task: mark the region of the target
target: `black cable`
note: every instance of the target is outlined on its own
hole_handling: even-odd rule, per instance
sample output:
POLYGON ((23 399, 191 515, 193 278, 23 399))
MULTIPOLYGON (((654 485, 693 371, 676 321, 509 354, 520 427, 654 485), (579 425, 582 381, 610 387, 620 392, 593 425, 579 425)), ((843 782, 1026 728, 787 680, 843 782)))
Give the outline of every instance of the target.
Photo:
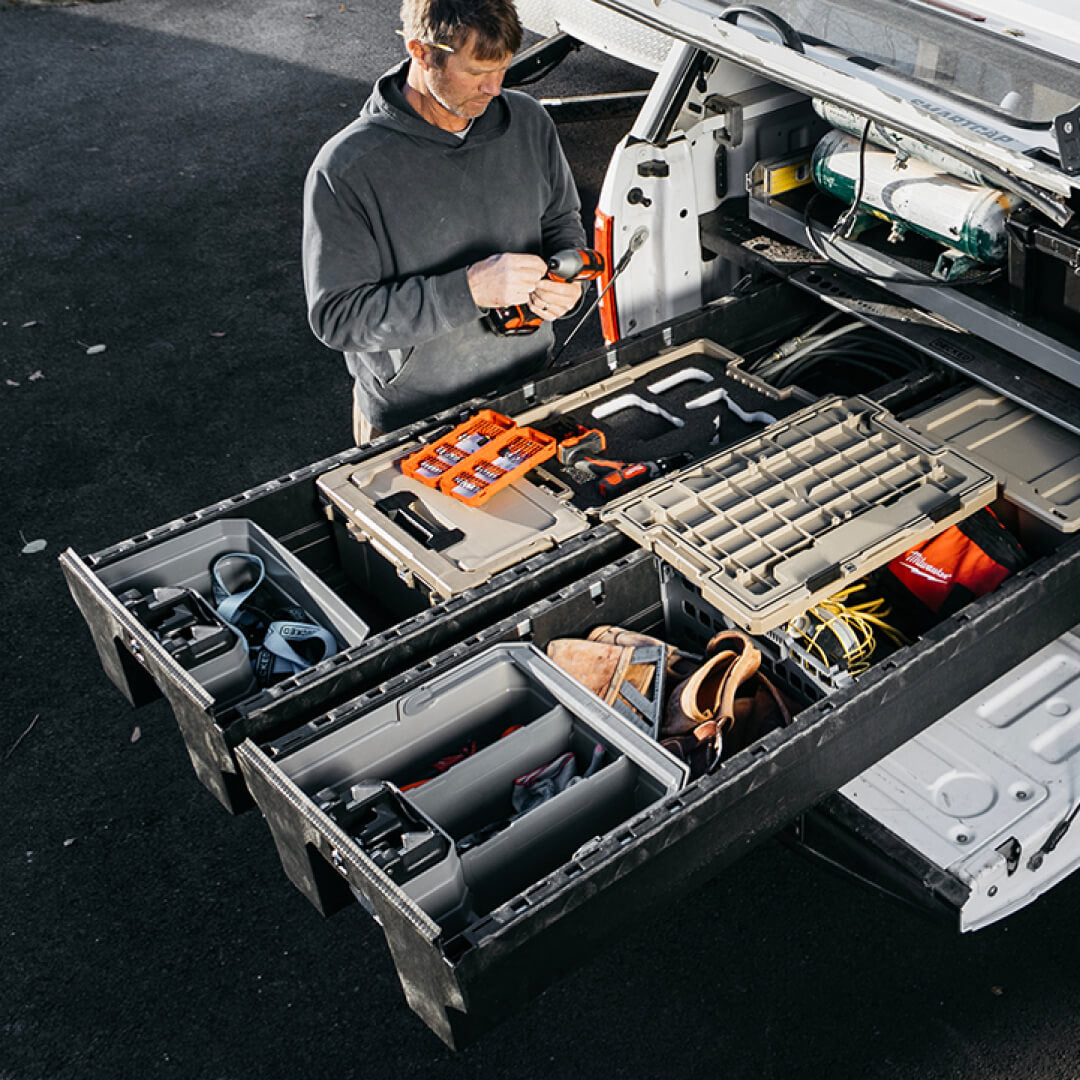
POLYGON ((890 348, 887 344, 870 339, 864 346, 837 350, 823 350, 830 358, 841 359, 851 355, 869 358, 909 370, 924 366, 922 355, 913 350, 907 350, 900 348, 890 348))
POLYGON ((813 373, 816 369, 827 365, 864 370, 885 381, 898 375, 927 369, 927 359, 923 354, 881 335, 868 327, 859 329, 813 349, 770 378, 773 385, 786 386, 813 373))
POLYGON ((813 352, 834 354, 849 351, 865 351, 869 349, 882 353, 890 352, 896 355, 906 357, 917 352, 904 342, 899 341, 868 325, 862 325, 856 329, 831 341, 825 342, 815 348, 813 352))
MULTIPOLYGON (((856 358, 847 358, 839 362, 834 361, 831 366, 843 368, 853 368, 865 371, 884 381, 888 381, 896 377, 895 373, 856 358)), ((784 373, 781 379, 776 382, 776 386, 785 386, 794 383, 799 379, 813 374, 814 368, 824 366, 820 364, 799 364, 784 373)), ((904 369, 900 369, 902 373, 904 369)))
POLYGON ((846 240, 850 239, 850 233, 854 226, 865 185, 866 148, 870 129, 873 121, 868 118, 864 125, 859 144, 858 159, 858 180, 851 205, 837 221, 830 234, 834 240, 838 235, 846 240))
POLYGON ((785 377, 792 372, 806 372, 814 367, 828 364, 843 365, 873 364, 877 367, 891 368, 897 372, 911 372, 917 367, 914 357, 876 354, 873 350, 867 349, 848 353, 812 353, 807 356, 802 356, 782 373, 785 377))
POLYGON ((737 25, 739 15, 745 14, 756 17, 774 29, 780 37, 783 44, 794 51, 805 54, 805 50, 802 38, 796 29, 774 12, 766 8, 750 4, 731 4, 724 9, 719 18, 724 21, 737 25))
POLYGON ((823 193, 818 190, 808 201, 803 213, 803 226, 810 247, 820 258, 844 271, 856 274, 863 279, 875 283, 909 285, 931 288, 962 287, 980 285, 1001 277, 1002 268, 995 268, 986 272, 951 281, 936 279, 929 276, 907 277, 900 275, 882 275, 861 264, 848 253, 844 252, 844 261, 830 254, 819 245, 811 215, 812 206, 821 198, 823 193))

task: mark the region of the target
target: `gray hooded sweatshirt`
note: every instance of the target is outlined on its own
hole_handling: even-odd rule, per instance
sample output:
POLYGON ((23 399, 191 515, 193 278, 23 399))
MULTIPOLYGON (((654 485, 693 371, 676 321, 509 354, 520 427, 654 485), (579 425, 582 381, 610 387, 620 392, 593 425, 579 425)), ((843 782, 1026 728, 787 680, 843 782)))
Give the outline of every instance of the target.
POLYGON ((503 91, 471 125, 464 138, 426 123, 406 102, 402 91, 408 61, 381 77, 357 119, 323 145, 310 170, 305 187, 303 266, 311 329, 325 345, 344 352, 362 412, 375 427, 386 431, 415 421, 477 394, 518 381, 543 366, 554 337, 549 323, 530 336, 501 337, 488 328, 468 289, 467 266, 501 251, 547 255, 584 244, 579 198, 553 124, 540 104, 521 92, 503 91))

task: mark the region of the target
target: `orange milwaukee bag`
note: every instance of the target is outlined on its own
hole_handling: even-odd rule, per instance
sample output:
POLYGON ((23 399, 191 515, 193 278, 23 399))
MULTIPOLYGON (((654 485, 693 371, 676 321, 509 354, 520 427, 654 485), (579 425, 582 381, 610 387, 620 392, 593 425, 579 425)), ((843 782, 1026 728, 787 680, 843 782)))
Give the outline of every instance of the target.
POLYGON ((1020 544, 987 507, 923 544, 892 560, 887 568, 906 588, 935 614, 951 614, 969 601, 992 591, 1011 574, 1026 565, 1029 559, 1020 544))

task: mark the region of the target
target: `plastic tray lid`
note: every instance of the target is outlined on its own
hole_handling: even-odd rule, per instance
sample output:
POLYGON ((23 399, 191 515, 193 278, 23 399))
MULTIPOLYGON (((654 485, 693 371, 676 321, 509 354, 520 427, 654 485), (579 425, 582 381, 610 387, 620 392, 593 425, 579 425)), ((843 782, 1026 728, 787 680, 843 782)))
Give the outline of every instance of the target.
POLYGON ((700 586, 703 597, 749 633, 767 633, 844 586, 986 505, 997 494, 995 476, 955 451, 936 445, 906 428, 868 398, 827 398, 694 466, 658 480, 611 505, 600 515, 700 586))
POLYGON ((971 387, 909 420, 907 424, 936 441, 953 448, 996 474, 1008 499, 1066 534, 1080 529, 1080 437, 1003 396, 981 387, 971 387))
POLYGON ((367 542, 401 571, 413 574, 440 597, 449 598, 486 582, 492 575, 574 536, 587 528, 584 518, 553 495, 522 478, 496 494, 480 507, 471 506, 403 474, 399 466, 402 456, 416 449, 415 443, 357 464, 347 464, 323 474, 316 483, 321 492, 345 517, 353 534, 367 542))

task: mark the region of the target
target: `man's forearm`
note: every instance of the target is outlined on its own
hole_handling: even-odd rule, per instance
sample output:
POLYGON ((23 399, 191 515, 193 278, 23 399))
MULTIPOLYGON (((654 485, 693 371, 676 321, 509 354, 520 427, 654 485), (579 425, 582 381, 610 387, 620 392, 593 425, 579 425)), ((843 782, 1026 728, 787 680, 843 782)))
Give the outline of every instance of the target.
POLYGON ((472 297, 465 269, 428 277, 414 276, 399 282, 319 287, 314 281, 309 304, 309 322, 314 333, 326 346, 342 351, 382 351, 420 344, 480 317, 480 312, 472 297))

